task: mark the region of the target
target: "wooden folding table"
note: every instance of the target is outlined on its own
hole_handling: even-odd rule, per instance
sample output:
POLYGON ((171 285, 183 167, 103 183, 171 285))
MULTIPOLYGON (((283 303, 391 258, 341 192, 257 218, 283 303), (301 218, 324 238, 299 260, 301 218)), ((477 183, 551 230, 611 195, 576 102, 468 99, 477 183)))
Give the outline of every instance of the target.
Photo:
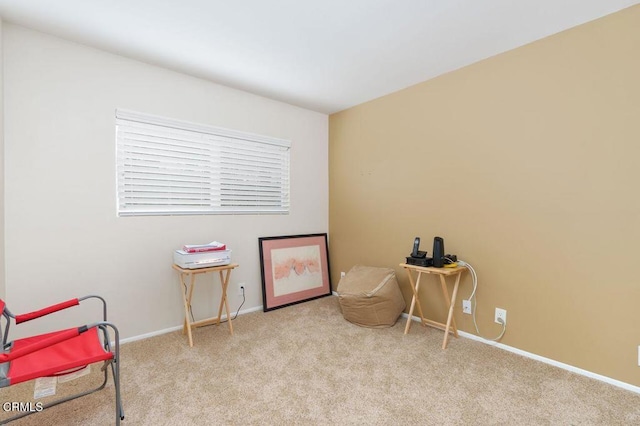
POLYGON ((193 347, 192 327, 195 328, 212 324, 220 324, 223 305, 226 309, 226 314, 230 334, 234 335, 230 312, 227 299, 227 290, 231 271, 240 265, 234 263, 227 265, 194 269, 184 269, 175 264, 171 267, 179 272, 182 296, 185 313, 183 329, 183 334, 187 332, 190 347, 193 347), (192 322, 190 318, 191 304, 196 275, 211 273, 219 272, 219 278, 222 286, 221 299, 217 317, 213 317, 197 321, 192 322), (187 283, 187 277, 189 277, 189 282, 187 283))
POLYGON ((451 333, 456 337, 458 337, 457 327, 453 315, 454 308, 461 275, 466 268, 458 266, 451 268, 445 267, 441 268, 429 267, 423 267, 404 263, 399 265, 404 268, 407 272, 413 295, 404 334, 407 334, 411 325, 413 312, 416 304, 420 315, 421 324, 424 326, 428 325, 436 328, 444 330, 444 337, 442 349, 446 349, 449 333, 451 333), (418 293, 422 274, 438 275, 440 281, 443 295, 448 308, 448 315, 446 324, 427 319, 424 317, 418 293), (455 281, 451 298, 448 294, 446 277, 455 277, 455 281), (413 272, 417 273, 417 277, 414 281, 414 276, 413 272))

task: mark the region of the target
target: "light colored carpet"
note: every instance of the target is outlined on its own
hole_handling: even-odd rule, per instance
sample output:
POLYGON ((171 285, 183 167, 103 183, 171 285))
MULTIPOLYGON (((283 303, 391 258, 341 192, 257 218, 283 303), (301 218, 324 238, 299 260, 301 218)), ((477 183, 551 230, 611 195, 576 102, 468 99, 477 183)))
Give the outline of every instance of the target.
MULTIPOLYGON (((465 338, 452 339, 446 351, 441 349, 442 331, 413 324, 410 334, 404 335, 404 318, 387 330, 362 328, 346 322, 341 315, 337 297, 332 296, 265 313, 256 312, 239 316, 234 322, 234 336, 229 335, 226 325, 204 327, 195 331, 193 348, 189 348, 186 337, 177 332, 122 345, 122 385, 125 414, 123 425, 241 425, 252 424, 295 425, 384 425, 395 424, 428 425, 623 425, 640 424, 640 395, 465 338)), ((104 390, 17 421, 11 425, 106 425, 115 423, 113 386, 110 382, 104 390)), ((2 401, 28 401, 34 392, 32 382, 1 390, 2 401)), ((96 367, 91 375, 60 387, 62 393, 99 377, 96 367)))

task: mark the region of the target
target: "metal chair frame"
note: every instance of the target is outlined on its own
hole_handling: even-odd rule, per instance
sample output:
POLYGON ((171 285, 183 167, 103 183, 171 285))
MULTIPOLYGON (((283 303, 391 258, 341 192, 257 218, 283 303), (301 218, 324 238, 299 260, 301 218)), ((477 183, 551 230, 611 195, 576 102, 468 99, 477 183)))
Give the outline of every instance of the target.
MULTIPOLYGON (((102 389, 106 386, 108 379, 108 363, 110 365, 114 382, 116 402, 116 425, 120 425, 120 421, 124 419, 124 412, 121 400, 120 385, 119 331, 114 324, 107 321, 107 307, 106 302, 101 296, 95 295, 88 295, 83 297, 64 302, 58 305, 65 305, 51 311, 43 313, 34 312, 33 318, 29 318, 21 321, 23 322, 42 317, 47 315, 76 305, 85 300, 93 298, 99 299, 102 303, 103 307, 103 321, 96 322, 82 327, 83 331, 96 328, 102 333, 102 337, 104 350, 113 353, 113 358, 105 361, 101 369, 104 373, 104 380, 98 387, 50 402, 42 405, 42 410, 55 406, 60 404, 92 393, 102 389), (112 345, 108 328, 111 328, 115 337, 113 347, 112 345)), ((10 348, 13 342, 7 341, 10 327, 12 320, 19 324, 16 320, 16 315, 12 314, 5 305, 2 315, 6 319, 6 324, 4 330, 0 326, 0 339, 2 343, 2 349, 4 353, 10 348)), ((38 411, 26 411, 1 421, 0 424, 5 424, 23 417, 33 414, 38 411)), ((0 388, 10 386, 10 384, 0 384, 0 388)), ((46 308, 41 311, 48 310, 46 308)))

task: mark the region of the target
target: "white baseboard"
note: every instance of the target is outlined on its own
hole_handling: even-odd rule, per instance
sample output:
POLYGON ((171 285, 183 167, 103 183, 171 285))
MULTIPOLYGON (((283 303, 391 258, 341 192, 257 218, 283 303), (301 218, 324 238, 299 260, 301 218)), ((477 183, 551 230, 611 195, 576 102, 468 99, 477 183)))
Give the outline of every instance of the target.
POLYGON ((182 329, 182 325, 177 326, 165 329, 139 335, 122 339, 120 339, 120 345, 124 344, 153 337, 156 336, 168 333, 182 329))
MULTIPOLYGON (((183 325, 172 327, 152 332, 123 339, 120 340, 120 344, 124 344, 136 341, 141 340, 160 335, 176 331, 182 329, 183 325)), ((247 313, 258 311, 263 309, 262 305, 257 307, 251 308, 237 312, 239 316, 247 313)), ((227 315, 223 315, 220 320, 225 320, 227 315)))
MULTIPOLYGON (((494 341, 484 339, 476 335, 464 331, 458 330, 458 334, 463 337, 467 338, 523 356, 547 364, 584 376, 598 380, 635 393, 640 394, 640 387, 636 386, 605 376, 548 358, 541 356, 516 348, 494 341)), ((412 316, 413 321, 419 322, 420 318, 416 316, 412 316)), ((408 314, 402 312, 402 317, 408 318, 408 314)))

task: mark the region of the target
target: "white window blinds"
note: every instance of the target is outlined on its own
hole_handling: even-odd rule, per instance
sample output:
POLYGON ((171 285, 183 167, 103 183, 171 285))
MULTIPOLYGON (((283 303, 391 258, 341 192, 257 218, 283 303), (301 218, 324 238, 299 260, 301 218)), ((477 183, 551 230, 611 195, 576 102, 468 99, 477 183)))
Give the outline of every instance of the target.
POLYGON ((245 213, 249 214, 285 214, 289 212, 289 193, 290 142, 273 138, 190 123, 122 110, 116 110, 118 216, 141 215, 167 215, 245 213))

